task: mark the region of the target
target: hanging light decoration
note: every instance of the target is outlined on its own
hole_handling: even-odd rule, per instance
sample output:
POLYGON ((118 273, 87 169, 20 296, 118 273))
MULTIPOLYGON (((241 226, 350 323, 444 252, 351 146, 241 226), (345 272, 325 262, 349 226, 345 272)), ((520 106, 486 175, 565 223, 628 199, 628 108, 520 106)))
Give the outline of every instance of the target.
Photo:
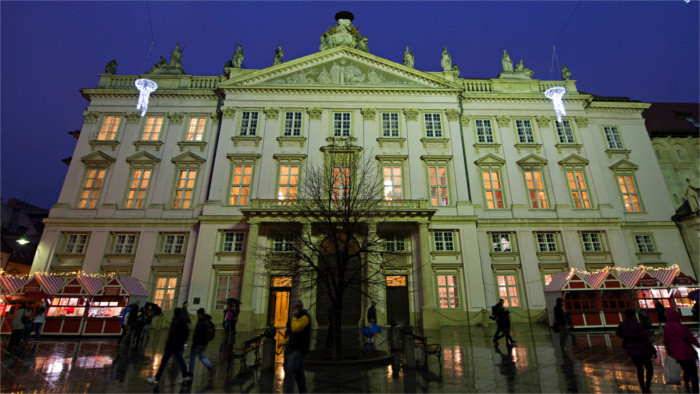
POLYGON ((136 87, 140 93, 136 109, 138 110, 142 110, 141 117, 144 116, 148 108, 149 98, 151 93, 158 89, 158 85, 154 81, 147 79, 138 79, 134 82, 136 87))
POLYGON ((547 89, 544 93, 545 96, 553 102, 555 112, 557 116, 557 120, 560 124, 562 121, 562 116, 566 115, 566 111, 562 101, 562 97, 566 92, 566 88, 558 86, 547 89))

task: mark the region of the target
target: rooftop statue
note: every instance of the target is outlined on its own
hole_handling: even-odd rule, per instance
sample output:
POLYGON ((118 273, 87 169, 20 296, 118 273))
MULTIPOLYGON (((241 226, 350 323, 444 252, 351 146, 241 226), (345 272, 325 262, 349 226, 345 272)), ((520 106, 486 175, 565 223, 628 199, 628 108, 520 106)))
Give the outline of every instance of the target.
POLYGON ((529 78, 533 75, 534 75, 534 72, 530 69, 524 66, 523 64, 523 60, 521 59, 519 63, 517 64, 515 68, 515 72, 524 75, 529 78))
POLYGON ((370 51, 367 44, 368 40, 365 36, 360 35, 359 31, 353 26, 352 21, 354 18, 353 14, 347 11, 341 11, 336 14, 335 17, 337 23, 329 30, 321 35, 319 50, 323 51, 337 46, 342 45, 368 52, 370 51))
POLYGON ((410 51, 408 46, 406 46, 404 55, 403 60, 403 64, 408 67, 413 68, 414 66, 414 56, 412 51, 410 51))
POLYGON ((176 43, 175 47, 171 53, 170 58, 170 62, 166 61, 161 55, 160 60, 149 70, 147 74, 179 75, 184 74, 184 71, 182 63, 182 51, 180 48, 179 43, 176 43))
MULTIPOLYGON (((183 69, 182 60, 182 51, 179 46, 179 43, 176 43, 174 48, 171 53, 169 65, 169 68, 182 69, 183 69)), ((183 48, 184 50, 184 45, 183 48)))
POLYGON ((459 78, 460 74, 460 70, 458 66, 456 64, 452 66, 452 69, 451 69, 454 74, 455 77, 458 78, 459 78))
POLYGON ((443 48, 442 54, 441 65, 443 69, 443 71, 452 71, 452 60, 450 55, 446 47, 443 48))
POLYGON ((105 67, 105 73, 113 75, 116 74, 117 70, 117 65, 118 65, 115 59, 110 60, 108 63, 105 67))
POLYGON ((503 71, 508 72, 513 72, 513 65, 512 61, 509 56, 509 55, 505 49, 503 51, 502 59, 502 63, 503 71))
POLYGON ((572 75, 570 71, 566 66, 562 66, 561 69, 561 76, 562 80, 570 80, 572 75))
POLYGON ((232 60, 232 67, 235 68, 242 68, 242 64, 244 57, 243 51, 241 46, 240 43, 237 47, 237 49, 234 54, 232 60))
POLYGON ((277 46, 279 47, 275 50, 275 53, 273 61, 273 66, 276 65, 278 65, 282 63, 284 54, 281 46, 277 46))

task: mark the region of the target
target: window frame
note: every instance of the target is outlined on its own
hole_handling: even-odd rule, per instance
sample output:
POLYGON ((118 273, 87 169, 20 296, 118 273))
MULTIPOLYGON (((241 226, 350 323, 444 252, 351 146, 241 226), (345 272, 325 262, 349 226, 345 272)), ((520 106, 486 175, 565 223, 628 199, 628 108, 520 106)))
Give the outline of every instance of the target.
POLYGON ((602 231, 597 231, 593 230, 591 231, 579 231, 579 239, 581 244, 581 248, 583 253, 596 253, 607 252, 607 246, 605 241, 604 232, 602 231), (584 235, 596 235, 598 239, 597 241, 600 245, 600 250, 587 250, 586 247, 587 242, 591 243, 592 246, 596 243, 592 239, 588 241, 585 239, 584 235))
POLYGON ((78 193, 76 207, 78 209, 97 209, 102 196, 102 192, 105 186, 109 170, 109 168, 104 166, 94 166, 88 165, 84 167, 83 180, 82 178, 81 187, 78 193), (88 188, 87 184, 90 172, 94 170, 98 173, 103 170, 104 174, 100 180, 102 182, 98 188, 92 187, 88 188), (92 197, 93 193, 89 193, 89 197, 84 199, 83 197, 86 190, 97 190, 96 196, 92 197), (83 201, 85 200, 88 206, 81 206, 83 201), (94 205, 90 206, 89 201, 94 201, 94 205))
POLYGON ((536 145, 539 143, 538 140, 532 119, 526 118, 516 118, 512 120, 514 125, 516 136, 516 140, 518 145, 536 145), (529 129, 531 133, 532 141, 527 141, 529 139, 527 134, 525 132, 526 128, 523 124, 523 133, 521 136, 521 131, 519 125, 518 127, 518 122, 527 122, 529 125, 529 129), (521 140, 523 136, 526 137, 526 141, 521 140))
POLYGON ((185 124, 183 139, 182 142, 195 143, 206 142, 207 133, 207 129, 209 124, 209 116, 202 114, 191 114, 187 116, 187 120, 185 124), (196 140, 197 134, 197 128, 192 136, 194 138, 189 139, 191 124, 193 119, 204 119, 204 124, 202 125, 201 138, 196 140))
MULTIPOLYGON (((401 123, 401 113, 398 111, 381 111, 379 115, 380 129, 380 138, 402 138, 401 123), (396 115, 396 135, 391 135, 393 130, 394 129, 385 129, 385 122, 384 115, 396 115), (386 135, 386 131, 390 131, 389 135, 386 135)), ((393 122, 393 120, 389 119, 388 122, 393 122)))
POLYGON ((656 245, 654 235, 655 234, 646 232, 644 233, 634 233, 633 236, 635 243, 637 253, 642 254, 655 254, 659 252, 656 245), (645 241, 642 245, 640 243, 640 238, 644 238, 648 238, 648 242, 645 241), (644 244, 646 248, 647 247, 651 246, 651 249, 641 248, 644 244))
POLYGON ((62 242, 61 253, 67 254, 84 255, 86 252, 89 243, 91 232, 63 232, 62 235, 63 240, 62 242), (69 250, 67 248, 69 244, 69 240, 71 236, 80 237, 85 236, 84 241, 80 244, 76 242, 71 244, 74 246, 69 250), (80 251, 76 251, 75 245, 81 245, 80 251))
MULTIPOLYGON (((165 127, 167 116, 163 114, 150 114, 143 120, 141 130, 140 130, 138 142, 158 142, 162 140, 163 131, 165 127), (144 139, 148 125, 148 120, 152 118, 161 118, 161 123, 156 138, 144 139)), ((152 130, 149 134, 153 134, 152 130)))
POLYGON ((159 248, 159 254, 167 255, 172 256, 185 255, 187 250, 188 237, 188 233, 184 232, 160 232, 161 240, 161 244, 159 248), (169 243, 167 238, 172 236, 174 241, 182 237, 182 243, 177 242, 169 243), (171 251, 166 251, 167 246, 171 244, 171 251), (181 248, 180 252, 176 252, 178 244, 181 248))
POLYGON ((516 244, 516 233, 509 231, 487 231, 487 239, 489 243, 489 248, 490 254, 508 254, 517 253, 516 244), (505 246, 506 244, 502 241, 505 237, 508 244, 509 250, 505 250, 505 246), (497 249, 496 245, 500 245, 497 249))
POLYGON ((572 203, 572 209, 582 209, 580 210, 594 209, 593 201, 591 197, 591 193, 585 169, 585 167, 565 167, 563 172, 569 193, 570 202, 572 203), (569 177, 569 173, 581 173, 581 179, 577 179, 571 180, 569 177), (585 189, 578 188, 573 190, 571 186, 573 181, 579 187, 582 181, 585 189), (582 207, 577 207, 577 203, 581 199, 582 207), (582 192, 585 192, 587 198, 580 197, 582 192), (580 198, 578 199, 573 195, 577 192, 580 198), (586 201, 589 206, 584 206, 586 201))
POLYGON ((626 150, 624 141, 622 137, 622 134, 618 125, 600 125, 604 140, 606 143, 607 150, 614 151, 622 151, 626 150), (610 143, 617 138, 615 138, 616 136, 619 141, 615 141, 615 147, 610 143), (611 133, 610 139, 606 129, 610 129, 611 133), (612 135, 613 130, 617 135, 612 135))
POLYGON ((435 273, 435 280, 437 303, 437 308, 440 310, 462 310, 462 304, 460 296, 461 292, 460 274, 459 271, 454 271, 446 272, 440 271, 435 273), (444 297, 447 302, 447 306, 442 308, 441 302, 444 297), (446 288, 445 297, 441 296, 440 292, 441 288, 446 288), (445 284, 441 286, 440 281, 440 277, 445 277, 445 284), (448 277, 454 278, 454 283, 450 285, 448 277), (450 295, 449 289, 454 289, 454 294, 450 295), (453 307, 451 302, 451 300, 455 301, 453 307))
POLYGON ((458 239, 457 230, 445 230, 437 229, 435 230, 431 230, 431 251, 439 253, 453 253, 459 251, 458 246, 459 242, 458 239), (438 243, 443 244, 442 249, 438 249, 438 243), (451 243, 452 247, 451 249, 447 249, 448 243, 451 243), (438 234, 441 234, 442 240, 438 241, 438 234), (446 239, 448 234, 450 239, 449 241, 446 239))
POLYGON ((481 183, 482 195, 484 203, 484 209, 491 211, 495 211, 507 209, 504 186, 504 182, 502 174, 502 167, 479 167, 481 178, 481 183), (498 174, 498 181, 500 185, 500 189, 492 188, 487 189, 486 184, 488 182, 493 186, 492 174, 494 173, 498 174), (488 194, 492 192, 494 207, 490 209, 488 194), (502 206, 498 208, 498 201, 496 198, 496 194, 500 191, 501 196, 500 201, 502 206), (487 182, 483 175, 488 172, 490 178, 487 182))
POLYGON ((391 253, 403 253, 408 251, 407 244, 407 240, 405 234, 401 232, 383 232, 381 235, 383 245, 382 252, 391 253), (400 248, 398 247, 400 244, 400 248))
POLYGON ((278 162, 277 191, 277 199, 280 201, 289 201, 296 200, 299 190, 299 182, 301 178, 302 164, 301 162, 278 162), (283 168, 289 167, 289 171, 285 176, 283 173, 283 168), (282 177, 287 176, 287 183, 282 184, 282 177), (296 174, 292 174, 292 168, 294 167, 298 168, 296 174), (292 184, 291 181, 296 176, 296 183, 292 184), (286 191, 283 198, 282 189, 285 187, 286 191), (291 195, 291 188, 295 189, 295 193, 291 195))
POLYGON ((284 110, 282 117, 282 125, 281 136, 287 138, 298 138, 304 136, 304 111, 300 110, 284 110), (299 134, 294 134, 295 128, 294 124, 296 121, 296 119, 292 118, 291 123, 290 134, 286 134, 287 132, 287 121, 288 123, 287 114, 300 114, 299 125, 299 134))
POLYGON ((217 302, 217 300, 229 298, 240 298, 242 287, 242 277, 240 271, 214 271, 214 277, 213 294, 214 298, 212 301, 213 305, 212 309, 216 311, 224 311, 226 306, 225 304, 217 302), (227 278, 226 293, 226 297, 222 299, 219 295, 220 287, 219 288, 220 282, 219 278, 227 278), (237 278, 238 284, 238 288, 231 288, 231 278, 237 278), (231 290, 233 290, 234 294, 231 294, 231 290))
POLYGON ((499 144, 496 138, 496 134, 494 131, 494 126, 493 119, 489 118, 474 118, 474 130, 475 144, 480 145, 495 145, 499 144), (483 125, 481 126, 478 125, 478 122, 489 122, 490 136, 493 141, 487 141, 488 135, 484 132, 484 141, 480 141, 479 129, 484 127, 483 125))
POLYGON ((382 161, 380 164, 383 191, 382 194, 382 200, 387 201, 401 200, 405 199, 405 179, 404 174, 403 161, 382 161), (396 197, 394 192, 398 188, 394 182, 398 177, 400 182, 398 186, 400 196, 396 197), (390 178, 391 186, 387 186, 387 180, 386 169, 390 169, 391 174, 388 177, 390 178), (394 174, 394 170, 398 168, 400 173, 398 176, 394 174), (387 194, 387 189, 391 190, 387 194))
POLYGON ((261 119, 260 110, 256 109, 241 109, 239 118, 238 127, 238 131, 237 136, 242 137, 261 137, 258 132, 260 128, 261 119), (248 119, 246 119, 246 114, 248 114, 248 119), (250 125, 254 122, 254 127, 250 125), (251 128, 253 129, 251 133, 251 128))
POLYGON ((255 167, 255 163, 244 161, 233 161, 230 167, 230 174, 229 183, 227 189, 227 206, 247 206, 250 204, 250 200, 252 196, 255 167), (248 194, 244 196, 240 193, 236 194, 236 200, 234 204, 234 188, 238 187, 240 192, 247 184, 248 194), (241 176, 241 182, 234 184, 235 176, 241 176), (242 171, 240 175, 236 174, 236 167, 243 167, 242 171), (246 176, 249 177, 249 183, 242 183, 246 176), (246 175, 245 170, 250 166, 250 174, 246 175), (241 203, 241 199, 245 199, 245 203, 241 203))
POLYGON ((446 134, 442 120, 442 113, 438 111, 426 111, 422 113, 423 127, 423 134, 425 138, 436 139, 442 139, 446 138, 446 134), (439 135, 437 135, 435 130, 434 123, 437 118, 438 129, 439 135), (434 135, 428 135, 428 124, 430 123, 431 130, 434 135), (430 116, 430 121, 426 117, 430 116))
POLYGON ((171 208, 180 210, 193 209, 194 207, 195 196, 197 188, 197 184, 199 176, 199 168, 185 167, 177 166, 175 169, 175 181, 173 186, 173 190, 171 202, 171 208), (188 173, 188 175, 185 179, 186 183, 184 188, 179 188, 180 181, 182 180, 181 175, 183 171, 188 173), (186 196, 188 190, 191 191, 190 199, 184 199, 186 198, 177 199, 178 191, 182 191, 184 196, 186 196), (192 189, 188 188, 187 185, 190 182, 189 173, 194 170, 194 179, 192 179, 192 189), (183 202, 187 202, 190 206, 185 207, 183 202), (175 202, 181 202, 178 204, 175 202))
POLYGON ((551 210, 552 208, 549 200, 549 196, 547 190, 546 174, 544 168, 545 167, 523 167, 522 170, 524 182, 526 189, 526 197, 528 200, 530 210, 551 210), (533 173, 533 185, 537 187, 537 180, 534 179, 534 173, 540 173, 541 177, 542 188, 535 188, 531 189, 529 185, 528 173, 533 173), (534 190, 538 197, 536 200, 539 206, 535 207, 534 201, 531 194, 534 190), (544 199, 538 198, 542 196, 538 193, 543 193, 544 199), (543 200, 545 204, 541 204, 543 200))
MULTIPOLYGON (((335 138, 354 138, 354 111, 348 110, 333 110, 330 114, 330 128, 329 126, 330 137, 335 138), (348 116, 347 123, 348 121, 348 135, 343 135, 344 127, 339 128, 341 135, 336 135, 336 118, 337 113, 339 115, 343 115, 347 114, 348 116)), ((339 122, 341 122, 341 126, 345 126, 342 123, 346 121, 345 119, 340 119, 339 122)))
POLYGON ((446 161, 436 161, 426 162, 427 183, 429 200, 430 205, 436 207, 451 206, 451 201, 450 197, 452 193, 450 187, 451 183, 449 161, 445 160, 446 161), (431 176, 430 172, 431 168, 439 168, 444 166, 445 172, 444 176, 446 183, 444 186, 439 183, 440 177, 437 170, 435 176, 439 182, 436 185, 431 185, 431 176), (444 205, 440 203, 441 197, 439 193, 436 196, 438 204, 433 204, 433 188, 437 188, 438 192, 443 188, 447 190, 447 201, 444 205))
POLYGON ((577 145, 577 140, 573 123, 570 119, 563 118, 561 123, 554 121, 555 127, 554 127, 557 138, 557 144, 562 145, 577 145), (566 136, 567 131, 565 128, 565 124, 568 124, 569 129, 570 133, 570 140, 563 141, 561 136, 566 136), (561 131, 559 130, 561 126, 561 131))
POLYGON ((270 240, 271 242, 271 251, 274 253, 294 253, 295 251, 296 236, 293 232, 285 231, 276 231, 271 234, 270 240))
POLYGON ((523 308, 521 289, 521 285, 520 272, 517 270, 494 270, 494 280, 496 291, 496 296, 500 299, 504 299, 504 303, 503 306, 509 308, 523 308), (509 288, 515 288, 517 295, 515 296, 510 295, 509 288), (509 284, 507 277, 514 277, 515 284, 509 284), (502 286, 499 281, 499 277, 504 277, 506 283, 502 286), (517 305, 512 305, 512 298, 517 298, 517 305), (506 290, 506 295, 501 294, 501 289, 503 286, 506 290))
POLYGON ((622 204, 623 212, 627 214, 632 214, 645 213, 645 209, 635 174, 631 171, 616 171, 614 174, 616 183, 620 196, 622 204), (624 185, 629 192, 623 192, 623 186, 620 182, 620 177, 625 181, 624 185), (631 198, 636 197, 636 202, 633 201, 628 203, 626 198, 628 195, 631 198), (631 210, 629 208, 630 204, 634 208, 635 204, 639 207, 631 210), (631 185, 635 191, 631 193, 629 191, 631 185), (627 183, 628 178, 632 180, 632 184, 627 183))
MULTIPOLYGON (((95 135, 94 141, 105 142, 112 142, 119 141, 120 132, 125 122, 123 122, 123 116, 118 114, 104 114, 101 119, 100 123, 96 130, 95 135), (103 129, 105 126, 105 122, 107 118, 116 118, 118 121, 115 130, 113 130, 113 138, 100 138, 103 133, 103 129)), ((109 137, 110 131, 107 131, 105 137, 109 137)))
POLYGON ((138 244, 139 236, 139 232, 113 232, 111 235, 111 242, 110 253, 120 255, 135 255, 138 244), (119 241, 121 237, 131 237, 132 239, 130 244, 126 242, 121 242, 119 241), (124 248, 130 247, 130 251, 124 251, 124 248), (120 245, 123 247, 117 250, 120 245))
POLYGON ((178 291, 180 280, 178 276, 168 273, 154 273, 154 277, 152 297, 151 298, 153 302, 161 306, 162 310, 172 310, 177 306, 178 291), (167 302, 171 302, 168 309, 165 297, 169 291, 172 291, 172 298, 167 302), (165 287, 159 287, 159 279, 166 279, 165 287), (156 298, 158 294, 159 289, 163 289, 163 298, 156 298), (169 285, 174 278, 174 286, 170 287, 169 285))
POLYGON ((242 253, 245 251, 246 241, 246 235, 245 231, 231 231, 227 230, 222 232, 221 237, 221 242, 219 250, 225 253, 242 253), (227 241, 227 237, 229 234, 231 235, 230 250, 227 250, 227 244, 230 241, 227 241), (240 245, 240 250, 237 250, 237 245, 240 245))
POLYGON ((124 199, 124 209, 145 209, 149 191, 155 168, 142 166, 131 166, 130 173, 127 185, 126 192, 124 199), (136 171, 143 171, 141 172, 150 171, 146 186, 147 187, 143 188, 141 186, 143 182, 143 177, 141 177, 136 188, 132 188, 136 171), (131 191, 134 191, 134 195, 138 196, 139 192, 143 192, 143 198, 141 199, 137 197, 130 199, 131 191), (141 201, 141 206, 129 206, 132 200, 135 204, 141 201))
POLYGON ((553 231, 538 231, 534 233, 535 242, 537 249, 537 253, 561 253, 560 240, 560 236, 559 232, 553 231), (541 236, 548 238, 550 235, 552 240, 548 239, 541 240, 541 236), (554 245, 554 250, 551 249, 551 245, 554 245))

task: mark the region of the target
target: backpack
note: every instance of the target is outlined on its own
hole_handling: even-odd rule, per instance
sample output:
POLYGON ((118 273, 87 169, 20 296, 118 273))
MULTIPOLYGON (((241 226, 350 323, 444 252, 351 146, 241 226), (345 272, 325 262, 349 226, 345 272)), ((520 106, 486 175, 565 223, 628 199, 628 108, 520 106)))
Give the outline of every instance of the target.
POLYGON ((204 323, 206 330, 207 336, 207 340, 208 342, 212 340, 214 338, 216 330, 214 325, 211 321, 210 319, 206 319, 204 323))

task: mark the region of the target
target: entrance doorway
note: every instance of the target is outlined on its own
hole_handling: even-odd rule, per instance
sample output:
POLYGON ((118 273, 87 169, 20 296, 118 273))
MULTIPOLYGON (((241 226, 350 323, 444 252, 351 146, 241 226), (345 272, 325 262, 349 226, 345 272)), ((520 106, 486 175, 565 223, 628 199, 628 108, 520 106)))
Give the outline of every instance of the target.
POLYGON ((386 296, 387 302, 387 323, 393 322, 397 325, 409 324, 410 322, 409 300, 408 296, 407 275, 386 275, 387 292, 386 296))
POLYGON ((279 328, 282 327, 286 327, 289 316, 289 310, 292 286, 292 276, 271 276, 271 283, 268 310, 268 325, 279 328))

